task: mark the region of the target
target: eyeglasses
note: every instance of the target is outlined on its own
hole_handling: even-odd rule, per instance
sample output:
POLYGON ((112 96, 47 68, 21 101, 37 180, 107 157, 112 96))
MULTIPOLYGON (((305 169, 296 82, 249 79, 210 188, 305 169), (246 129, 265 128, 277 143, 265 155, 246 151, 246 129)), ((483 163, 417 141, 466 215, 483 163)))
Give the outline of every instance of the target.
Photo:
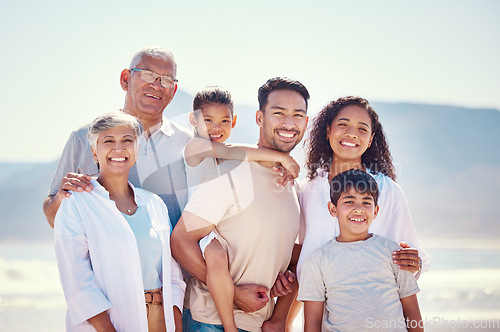
POLYGON ((160 75, 150 70, 144 69, 131 68, 132 71, 140 72, 141 74, 141 78, 144 82, 149 83, 154 83, 158 78, 159 76, 160 80, 161 86, 168 89, 173 89, 174 85, 178 80, 171 77, 172 76, 164 75, 160 75))

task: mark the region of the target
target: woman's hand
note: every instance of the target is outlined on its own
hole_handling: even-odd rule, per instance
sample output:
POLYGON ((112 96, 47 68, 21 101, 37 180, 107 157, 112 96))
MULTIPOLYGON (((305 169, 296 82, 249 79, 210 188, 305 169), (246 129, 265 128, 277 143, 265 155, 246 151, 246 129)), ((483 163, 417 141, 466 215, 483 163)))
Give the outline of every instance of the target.
POLYGON ((97 332, 117 332, 113 325, 107 312, 108 311, 106 311, 99 313, 99 314, 88 319, 88 322, 95 328, 97 332))
POLYGON ((394 263, 397 264, 400 269, 409 271, 413 273, 418 272, 421 268, 421 260, 418 254, 418 250, 409 246, 406 242, 401 242, 400 245, 403 249, 399 249, 393 252, 392 258, 394 263))

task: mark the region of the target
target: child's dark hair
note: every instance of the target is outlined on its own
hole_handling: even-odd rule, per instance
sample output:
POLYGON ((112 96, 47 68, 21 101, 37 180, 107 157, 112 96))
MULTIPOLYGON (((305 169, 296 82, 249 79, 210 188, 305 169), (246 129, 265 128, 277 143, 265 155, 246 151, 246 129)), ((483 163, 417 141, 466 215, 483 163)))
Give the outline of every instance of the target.
POLYGON ((327 104, 316 117, 310 130, 309 138, 307 142, 307 154, 306 167, 308 170, 308 178, 312 180, 317 176, 320 171, 328 171, 332 164, 333 156, 333 151, 327 138, 327 131, 331 126, 334 119, 344 107, 352 105, 359 106, 365 109, 368 113, 371 119, 372 131, 375 134, 371 146, 362 154, 361 161, 363 166, 375 174, 380 172, 395 181, 396 176, 388 144, 377 114, 365 98, 349 96, 340 98, 327 104))
POLYGON ((231 115, 233 115, 234 107, 234 103, 231 94, 226 90, 218 86, 208 86, 203 89, 196 94, 193 101, 193 111, 201 110, 204 107, 211 104, 216 104, 227 105, 231 111, 231 115))
POLYGON ((368 194, 373 197, 375 206, 377 205, 379 194, 379 189, 376 180, 366 172, 358 169, 353 169, 337 174, 330 182, 330 198, 332 203, 336 206, 339 199, 343 193, 348 193, 353 187, 356 192, 363 194, 369 193, 368 194))

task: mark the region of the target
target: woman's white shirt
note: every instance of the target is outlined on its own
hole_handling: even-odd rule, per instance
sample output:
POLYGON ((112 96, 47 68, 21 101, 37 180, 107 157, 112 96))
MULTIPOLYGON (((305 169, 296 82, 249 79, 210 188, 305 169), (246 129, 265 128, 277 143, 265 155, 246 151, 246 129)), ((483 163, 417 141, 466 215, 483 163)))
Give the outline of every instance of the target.
MULTIPOLYGON (((297 275, 299 279, 303 262, 313 251, 339 234, 338 220, 330 215, 327 204, 330 199, 330 186, 328 180, 328 173, 324 172, 312 180, 305 179, 302 184, 299 199, 301 210, 301 227, 299 237, 302 248, 297 267, 297 275)), ((398 184, 382 173, 374 174, 369 172, 377 182, 380 192, 378 202, 380 209, 370 228, 370 232, 385 237, 398 243, 407 242, 411 247, 419 249, 419 255, 422 260, 422 273, 430 269, 430 258, 424 250, 420 249, 418 240, 405 195, 398 184)))
MULTIPOLYGON (((71 196, 63 200, 55 219, 55 247, 60 276, 68 308, 66 320, 67 331, 95 331, 86 320, 107 310, 113 324, 118 331, 148 331, 140 260, 136 240, 133 232, 122 214, 116 207, 115 202, 109 199, 109 193, 93 178, 92 183, 95 189, 89 193, 73 192, 71 196)), ((170 223, 166 206, 158 196, 139 188, 134 188, 131 184, 137 205, 145 208, 150 216, 153 227, 162 240, 162 271, 163 297, 167 331, 174 331, 175 327, 172 309, 174 305, 182 311, 185 286, 179 266, 170 254, 170 223)))

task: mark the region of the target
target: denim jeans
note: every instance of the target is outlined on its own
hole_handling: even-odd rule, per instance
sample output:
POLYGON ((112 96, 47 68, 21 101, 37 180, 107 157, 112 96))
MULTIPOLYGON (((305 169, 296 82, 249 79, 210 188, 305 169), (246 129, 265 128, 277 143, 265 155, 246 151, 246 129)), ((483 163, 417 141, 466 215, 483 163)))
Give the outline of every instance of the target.
MULTIPOLYGON (((183 310, 183 332, 224 332, 223 325, 216 324, 212 324, 204 323, 193 320, 189 309, 185 308, 183 310)), ((247 331, 240 329, 237 330, 243 332, 247 332, 247 331)))

